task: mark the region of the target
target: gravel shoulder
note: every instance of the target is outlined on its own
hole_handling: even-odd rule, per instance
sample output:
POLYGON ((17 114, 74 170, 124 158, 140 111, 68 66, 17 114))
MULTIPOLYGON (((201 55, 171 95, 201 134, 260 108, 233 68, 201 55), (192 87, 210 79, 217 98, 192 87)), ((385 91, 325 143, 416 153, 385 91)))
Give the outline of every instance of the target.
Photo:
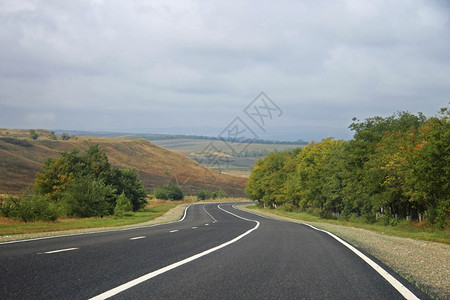
MULTIPOLYGON (((280 216, 263 211, 257 211, 256 213, 277 219, 281 219, 299 223, 306 223, 333 233, 355 246, 374 257, 408 280, 413 283, 433 298, 444 299, 450 299, 450 245, 439 243, 389 236, 377 233, 369 230, 317 222, 304 222, 280 216)), ((244 205, 236 207, 254 213, 256 211, 246 209, 244 205)))

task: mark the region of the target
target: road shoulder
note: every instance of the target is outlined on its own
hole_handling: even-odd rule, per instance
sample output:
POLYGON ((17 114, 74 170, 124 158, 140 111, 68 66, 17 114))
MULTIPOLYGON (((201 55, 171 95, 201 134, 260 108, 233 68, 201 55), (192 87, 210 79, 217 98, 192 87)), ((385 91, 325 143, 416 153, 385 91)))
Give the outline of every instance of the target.
POLYGON ((252 213, 255 213, 276 219, 287 220, 298 223, 306 223, 335 234, 355 246, 374 257, 389 267, 403 277, 417 285, 418 287, 431 296, 443 299, 450 299, 450 283, 447 278, 450 278, 450 245, 439 243, 389 236, 377 233, 369 230, 317 222, 304 222, 276 215, 266 211, 260 211, 250 210, 246 208, 247 204, 236 207, 252 213))

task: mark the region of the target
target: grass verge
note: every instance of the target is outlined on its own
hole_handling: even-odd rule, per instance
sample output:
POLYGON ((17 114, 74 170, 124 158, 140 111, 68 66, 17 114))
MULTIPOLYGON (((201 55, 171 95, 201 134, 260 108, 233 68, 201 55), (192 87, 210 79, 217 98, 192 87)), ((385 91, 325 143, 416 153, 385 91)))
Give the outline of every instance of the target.
POLYGON ((180 202, 159 201, 153 200, 141 211, 132 213, 119 218, 114 216, 86 218, 77 219, 75 218, 61 218, 54 222, 22 222, 0 217, 0 236, 7 236, 21 234, 30 234, 35 233, 61 231, 77 229, 84 229, 123 226, 137 224, 149 221, 161 216, 171 209, 177 206, 180 202))
POLYGON ((395 226, 379 224, 380 223, 369 224, 365 223, 361 220, 352 221, 348 221, 329 219, 325 219, 303 212, 291 212, 287 211, 283 208, 274 209, 266 208, 260 208, 255 205, 246 207, 249 209, 269 212, 273 214, 297 220, 324 223, 343 226, 360 228, 370 230, 385 235, 401 237, 427 241, 439 242, 440 243, 450 244, 450 230, 442 230, 423 227, 415 227, 408 221, 400 222, 395 226))

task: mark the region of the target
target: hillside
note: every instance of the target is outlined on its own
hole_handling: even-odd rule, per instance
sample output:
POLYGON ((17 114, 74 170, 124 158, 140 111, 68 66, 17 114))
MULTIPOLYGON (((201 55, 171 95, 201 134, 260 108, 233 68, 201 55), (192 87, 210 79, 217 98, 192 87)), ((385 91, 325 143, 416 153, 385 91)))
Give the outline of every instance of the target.
POLYGON ((223 189, 231 196, 243 196, 246 179, 218 173, 180 154, 156 145, 144 139, 99 138, 87 137, 73 137, 68 140, 54 140, 50 131, 44 130, 35 130, 39 137, 35 140, 29 138, 29 130, 5 129, 0 129, 0 193, 11 193, 16 194, 33 184, 36 172, 40 171, 44 162, 50 157, 57 157, 61 151, 69 151, 76 147, 83 151, 93 144, 99 144, 101 149, 106 151, 110 162, 113 166, 125 168, 134 168, 138 170, 148 192, 152 191, 154 187, 168 183, 178 183, 183 189, 187 195, 193 195, 199 187, 212 190, 223 189))

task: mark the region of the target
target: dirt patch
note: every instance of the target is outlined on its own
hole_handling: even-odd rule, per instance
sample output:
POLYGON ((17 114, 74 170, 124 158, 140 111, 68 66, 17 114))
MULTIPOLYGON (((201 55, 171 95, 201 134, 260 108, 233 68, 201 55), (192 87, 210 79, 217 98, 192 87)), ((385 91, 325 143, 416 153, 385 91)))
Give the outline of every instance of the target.
MULTIPOLYGON (((355 246, 374 257, 423 290, 433 298, 450 299, 450 245, 445 244, 384 235, 369 230, 317 222, 304 222, 272 214, 268 212, 257 210, 258 214, 269 216, 276 219, 281 219, 299 223, 306 223, 333 233, 355 246)), ((238 206, 238 208, 252 212, 256 211, 246 209, 245 206, 238 206)))

